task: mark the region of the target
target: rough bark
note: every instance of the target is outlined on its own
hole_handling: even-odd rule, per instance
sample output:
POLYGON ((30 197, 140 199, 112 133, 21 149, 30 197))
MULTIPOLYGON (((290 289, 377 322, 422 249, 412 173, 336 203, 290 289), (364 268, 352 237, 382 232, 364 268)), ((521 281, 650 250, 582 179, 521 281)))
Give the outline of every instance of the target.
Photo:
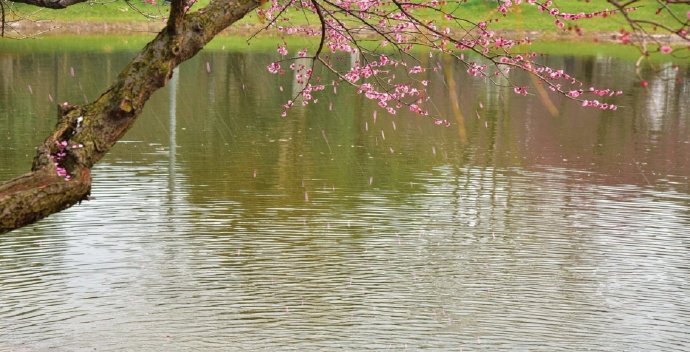
POLYGON ((172 74, 174 68, 197 53, 218 33, 257 7, 261 0, 215 0, 197 12, 186 15, 180 12, 181 0, 175 0, 168 25, 123 69, 112 86, 94 101, 83 106, 73 106, 65 104, 59 108, 59 120, 55 129, 38 148, 31 172, 8 181, 0 186, 0 234, 34 222, 51 214, 67 208, 87 198, 90 192, 91 183, 90 170, 131 127, 151 95, 165 84, 172 74), (63 168, 69 177, 57 175, 63 168), (66 155, 58 157, 62 151, 66 155))

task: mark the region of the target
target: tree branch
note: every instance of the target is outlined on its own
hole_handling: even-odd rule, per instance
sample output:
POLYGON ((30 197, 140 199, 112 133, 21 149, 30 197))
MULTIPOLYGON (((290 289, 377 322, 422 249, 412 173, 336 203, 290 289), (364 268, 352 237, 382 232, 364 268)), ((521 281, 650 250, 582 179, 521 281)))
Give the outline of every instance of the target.
POLYGON ((63 9, 76 4, 88 1, 89 0, 14 0, 12 2, 23 3, 40 7, 55 9, 63 9))
POLYGON ((5 33, 6 14, 5 10, 5 6, 2 0, 0 0, 0 9, 1 13, 0 24, 0 37, 4 37, 5 33))
POLYGON ((184 8, 185 0, 171 0, 171 6, 167 24, 167 27, 171 34, 175 34, 182 29, 181 27, 185 12, 184 8))
POLYGON ((58 124, 52 133, 38 148, 31 173, 18 177, 0 185, 0 234, 34 222, 86 199, 91 187, 90 170, 126 132, 133 124, 151 95, 167 82, 176 66, 192 57, 222 30, 243 17, 259 5, 259 0, 213 0, 204 8, 191 14, 177 16, 172 22, 176 23, 173 30, 167 26, 142 50, 118 76, 114 84, 93 102, 83 106, 71 106, 65 103, 61 108, 58 124))

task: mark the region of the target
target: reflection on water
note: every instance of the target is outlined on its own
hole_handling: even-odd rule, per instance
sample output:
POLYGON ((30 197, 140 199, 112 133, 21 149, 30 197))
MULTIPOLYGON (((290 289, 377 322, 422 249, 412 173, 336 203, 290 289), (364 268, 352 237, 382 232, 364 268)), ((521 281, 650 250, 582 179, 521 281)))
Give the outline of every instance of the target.
MULTIPOLYGON (((346 90, 281 119, 278 112, 296 84, 288 77, 270 77, 261 73, 273 54, 209 52, 183 65, 165 90, 153 97, 139 123, 94 171, 94 199, 32 226, 0 237, 0 351, 157 350, 535 350, 552 351, 687 350, 690 333, 690 239, 686 234, 690 224, 690 114, 687 67, 669 71, 651 80, 647 90, 636 86, 633 64, 606 58, 554 58, 549 60, 597 83, 614 82, 627 93, 617 102, 625 108, 615 113, 585 110, 553 96, 551 102, 561 113, 553 117, 540 97, 517 98, 503 89, 467 78, 462 68, 440 59, 442 72, 429 75, 438 113, 454 123, 445 129, 418 117, 374 115, 375 106, 346 90)), ((0 53, 0 180, 26 171, 33 148, 54 124, 51 100, 77 102, 93 98, 132 54, 30 54, 0 53)))

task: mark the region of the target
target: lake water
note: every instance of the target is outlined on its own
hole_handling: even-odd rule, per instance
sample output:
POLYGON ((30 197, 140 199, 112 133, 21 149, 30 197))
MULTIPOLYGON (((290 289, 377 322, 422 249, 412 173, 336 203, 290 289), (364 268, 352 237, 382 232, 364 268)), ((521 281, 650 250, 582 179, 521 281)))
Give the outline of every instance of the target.
MULTIPOLYGON (((93 199, 29 227, 0 236, 0 351, 411 350, 484 351, 690 351, 690 74, 687 66, 658 73, 642 70, 650 86, 640 87, 633 61, 605 56, 563 56, 547 58, 551 65, 565 67, 583 80, 625 91, 618 112, 584 109, 562 98, 518 97, 509 90, 467 77, 461 65, 429 57, 424 64, 441 66, 440 72, 428 74, 436 114, 451 121, 451 127, 435 126, 429 118, 375 113, 375 105, 343 87, 337 95, 323 94, 316 105, 293 109, 286 119, 278 115, 296 85, 291 78, 268 75, 264 67, 278 55, 273 52, 212 51, 202 53, 181 67, 172 82, 153 97, 136 125, 94 170, 93 199)), ((28 171, 34 148, 55 124, 55 102, 81 103, 100 94, 135 52, 3 50, 0 46, 0 181, 28 171)), ((529 82, 526 76, 515 73, 514 79, 529 82)))

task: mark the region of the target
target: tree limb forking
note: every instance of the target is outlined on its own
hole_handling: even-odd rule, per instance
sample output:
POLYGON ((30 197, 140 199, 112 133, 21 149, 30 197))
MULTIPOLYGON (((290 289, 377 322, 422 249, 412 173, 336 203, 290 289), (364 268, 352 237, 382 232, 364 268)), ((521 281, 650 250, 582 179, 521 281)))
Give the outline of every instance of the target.
POLYGON ((169 3, 171 4, 170 11, 167 23, 167 27, 171 34, 175 34, 182 29, 182 22, 184 19, 185 11, 184 7, 186 0, 173 0, 169 3))

